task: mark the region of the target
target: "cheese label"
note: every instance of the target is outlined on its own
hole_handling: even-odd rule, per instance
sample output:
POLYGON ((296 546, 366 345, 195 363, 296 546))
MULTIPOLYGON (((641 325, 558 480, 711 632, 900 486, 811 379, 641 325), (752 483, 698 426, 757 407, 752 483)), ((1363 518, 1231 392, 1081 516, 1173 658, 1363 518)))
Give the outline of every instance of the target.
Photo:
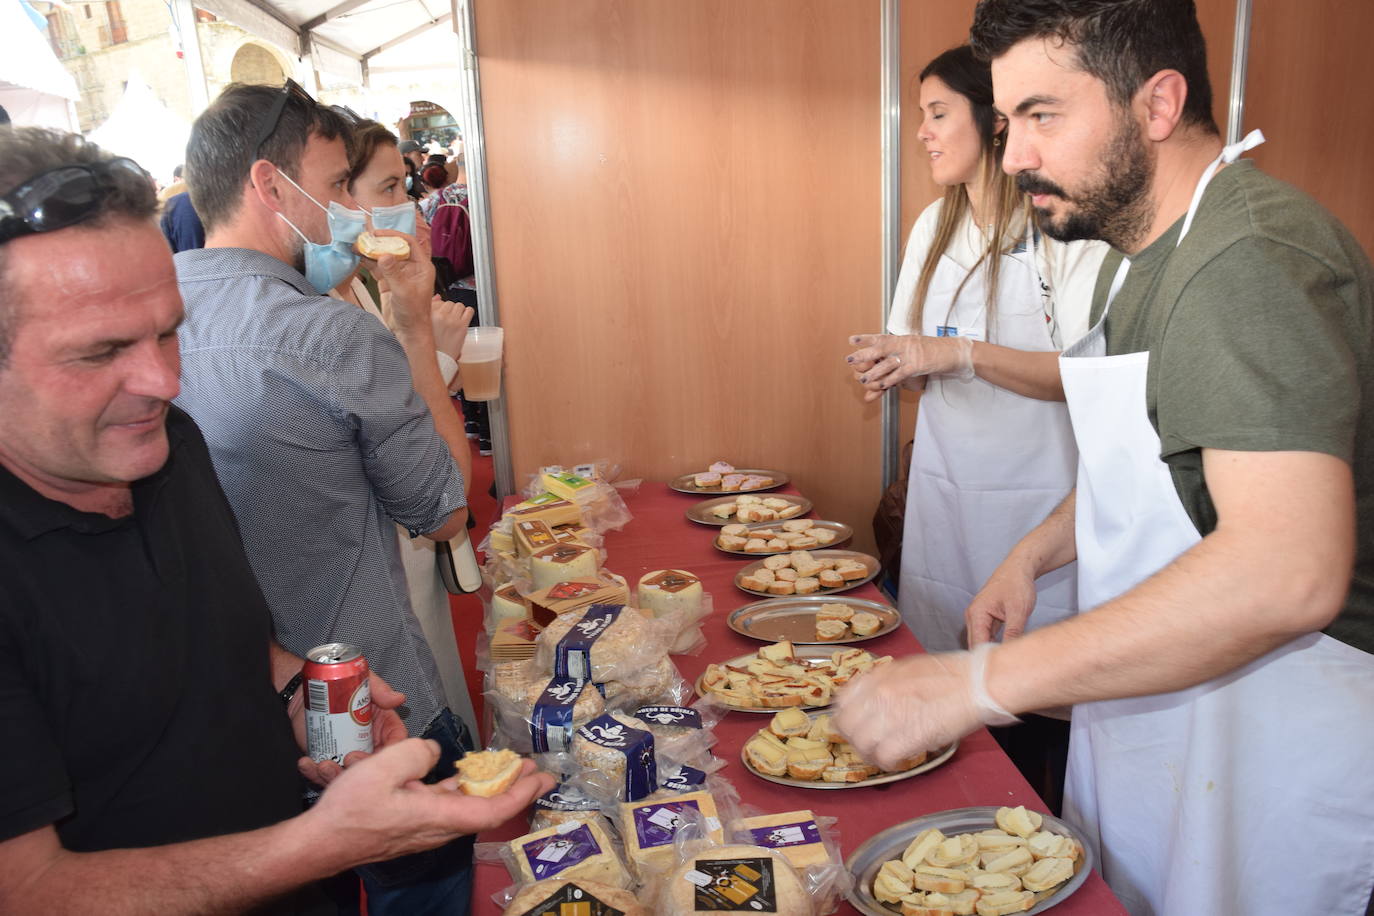
POLYGON ((642 582, 641 586, 658 588, 668 592, 675 593, 701 581, 694 576, 686 575, 676 570, 665 570, 642 582))
POLYGON ((777 895, 772 858, 742 858, 738 859, 710 860, 699 859, 694 862, 694 870, 710 878, 710 884, 696 886, 694 893, 694 909, 698 912, 777 912, 777 895))
POLYGON ((625 780, 624 787, 625 801, 631 802, 643 799, 654 791, 657 785, 657 774, 653 735, 649 732, 629 727, 607 713, 578 728, 577 734, 585 740, 603 747, 619 751, 625 758, 625 780))
POLYGON ((567 487, 575 490, 584 488, 592 485, 592 481, 578 474, 566 471, 549 475, 555 480, 567 487))
POLYGON ((523 604, 525 601, 513 584, 509 584, 496 591, 496 595, 510 602, 523 604))
POLYGON ((536 512, 540 512, 552 507, 573 506, 569 501, 549 492, 545 492, 526 500, 507 512, 506 515, 516 516, 536 512))
POLYGON ((517 532, 525 541, 532 551, 550 546, 556 542, 552 532, 544 522, 535 520, 517 522, 517 532))
POLYGON ((569 581, 559 583, 548 590, 546 598, 562 600, 586 596, 601 590, 605 586, 598 582, 585 582, 569 581))
POLYGON ((574 830, 563 834, 555 833, 524 844, 522 850, 535 880, 542 880, 550 877, 593 856, 601 854, 602 850, 589 827, 583 823, 574 830))
POLYGON ((536 799, 535 806, 546 810, 563 812, 572 811, 599 811, 599 805, 595 800, 568 786, 559 786, 536 799))
POLYGON ((676 770, 666 775, 660 783, 660 788, 672 791, 681 792, 689 791, 703 785, 707 775, 704 771, 688 766, 681 766, 676 770))
POLYGON ((539 559, 548 562, 564 564, 577 558, 590 549, 584 546, 564 543, 557 543, 553 546, 544 548, 536 554, 539 559))
POLYGON ((780 848, 821 843, 821 838, 818 826, 814 821, 804 821, 799 823, 769 827, 755 828, 750 830, 752 844, 769 848, 780 848))
POLYGON ((567 749, 572 737, 575 705, 587 682, 583 680, 556 677, 551 679, 535 704, 530 718, 530 729, 534 751, 539 753, 567 749))
POLYGON ((558 641, 555 654, 555 676, 586 680, 590 678, 592 668, 590 655, 593 644, 618 618, 624 606, 619 605, 606 605, 596 604, 589 607, 573 628, 558 641))
POLYGON ((525 912, 520 916, 563 916, 563 914, 576 914, 576 916, 624 916, 624 912, 601 901, 590 892, 574 883, 570 883, 565 885, 545 900, 525 912))
POLYGON ((699 729, 703 727, 699 712, 690 708, 675 706, 646 706, 640 708, 634 713, 635 717, 653 725, 669 726, 681 728, 699 729))
POLYGON ((682 812, 689 810, 700 813, 700 808, 695 800, 647 805, 635 809, 633 813, 634 829, 641 849, 654 848, 672 843, 682 823, 682 812))

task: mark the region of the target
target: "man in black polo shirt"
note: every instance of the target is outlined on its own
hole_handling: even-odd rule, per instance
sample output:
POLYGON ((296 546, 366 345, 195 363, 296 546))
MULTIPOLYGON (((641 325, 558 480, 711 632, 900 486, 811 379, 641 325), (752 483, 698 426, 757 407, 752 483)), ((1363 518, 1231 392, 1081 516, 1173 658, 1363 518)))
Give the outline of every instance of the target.
MULTIPOLYGON (((272 642, 271 621, 198 429, 169 402, 178 393, 180 300, 170 254, 152 218, 156 202, 147 179, 129 160, 113 160, 79 138, 33 129, 0 132, 0 665, 0 730, 9 740, 0 769, 0 912, 236 912, 269 905, 281 913, 305 910, 312 901, 291 891, 358 864, 426 849, 509 819, 552 784, 529 771, 507 794, 487 801, 417 784, 439 756, 434 742, 408 739, 393 713, 380 714, 382 751, 339 772, 303 762, 279 693, 301 665, 272 642), (296 763, 306 774, 333 780, 317 805, 302 815, 296 763)), ((379 684, 377 693, 394 706, 399 696, 379 684)))

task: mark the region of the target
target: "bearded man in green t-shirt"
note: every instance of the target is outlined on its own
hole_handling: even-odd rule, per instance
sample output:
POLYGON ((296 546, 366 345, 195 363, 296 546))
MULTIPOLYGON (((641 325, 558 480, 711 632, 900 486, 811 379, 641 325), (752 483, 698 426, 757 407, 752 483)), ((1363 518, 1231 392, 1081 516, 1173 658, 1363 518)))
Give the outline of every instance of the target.
POLYGON ((841 697, 837 724, 862 753, 882 765, 1024 711, 1074 705, 1065 811, 1099 850, 1105 878, 1133 914, 1363 913, 1370 907, 1374 878, 1374 445, 1374 278, 1368 258, 1347 230, 1308 196, 1236 159, 1262 135, 1225 147, 1212 120, 1205 48, 1192 0, 981 0, 971 43, 992 65, 996 106, 1010 120, 1004 166, 1030 195, 1045 232, 1062 240, 1100 238, 1112 244, 1093 303, 1093 331, 1062 354, 1061 373, 1081 456, 1076 491, 1018 545, 966 610, 971 652, 906 658, 860 679, 841 697), (1035 578, 1077 558, 1081 614, 1017 639, 1035 605, 1035 578))

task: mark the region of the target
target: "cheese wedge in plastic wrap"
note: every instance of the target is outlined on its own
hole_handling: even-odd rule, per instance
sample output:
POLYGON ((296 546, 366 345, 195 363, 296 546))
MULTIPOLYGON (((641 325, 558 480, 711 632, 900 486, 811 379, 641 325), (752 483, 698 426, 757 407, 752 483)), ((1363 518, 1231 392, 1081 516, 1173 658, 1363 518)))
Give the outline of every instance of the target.
POLYGON ((529 605, 512 583, 505 583, 495 590, 492 597, 491 612, 493 621, 498 623, 509 620, 522 620, 529 617, 529 605))
POLYGON ((762 815, 734 822, 736 835, 741 836, 744 831, 748 832, 749 841, 754 845, 772 849, 781 854, 798 870, 814 865, 822 865, 831 861, 831 857, 823 842, 820 829, 811 810, 798 810, 777 814, 762 815))
POLYGON ((599 551, 582 545, 563 543, 555 543, 536 552, 531 557, 530 563, 532 579, 537 590, 548 589, 561 582, 584 577, 595 577, 599 568, 599 551))
POLYGON ((723 842, 724 836, 715 801, 707 791, 682 793, 673 797, 620 804, 620 827, 627 859, 642 881, 651 873, 669 868, 674 864, 674 840, 683 823, 699 815, 712 841, 718 844, 723 842))
POLYGON ((581 525, 582 515, 577 505, 569 500, 548 492, 544 492, 520 503, 508 510, 504 515, 516 521, 527 520, 539 520, 551 527, 566 525, 581 525))
POLYGON ((606 832, 596 821, 584 822, 574 821, 531 833, 511 841, 507 845, 521 877, 521 884, 557 877, 566 879, 581 877, 619 887, 629 887, 630 879, 606 832))
POLYGON ((558 543, 549 525, 539 520, 521 520, 515 522, 513 526, 513 535, 517 548, 520 557, 528 556, 558 543))
POLYGON ((704 594, 700 579, 693 574, 683 570, 670 569, 652 571, 639 579, 637 596, 639 607, 652 610, 655 616, 661 617, 682 610, 694 615, 700 609, 704 594))

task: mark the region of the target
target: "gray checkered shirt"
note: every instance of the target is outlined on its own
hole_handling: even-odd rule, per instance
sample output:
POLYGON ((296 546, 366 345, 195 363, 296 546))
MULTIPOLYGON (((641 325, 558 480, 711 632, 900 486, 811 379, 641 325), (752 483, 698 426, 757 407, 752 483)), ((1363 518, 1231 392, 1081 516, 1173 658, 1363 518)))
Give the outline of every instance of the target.
POLYGON ((405 714, 409 733, 418 736, 446 704, 440 675, 410 603, 393 521, 415 533, 437 529, 464 501, 462 479, 421 398, 415 393, 406 357, 395 337, 371 314, 316 292, 295 269, 265 254, 247 249, 219 248, 182 251, 174 258, 187 318, 180 331, 183 385, 176 403, 193 416, 205 436, 219 478, 235 512, 250 561, 272 610, 278 642, 297 655, 323 643, 338 641, 360 646, 374 670, 407 696, 405 714))

